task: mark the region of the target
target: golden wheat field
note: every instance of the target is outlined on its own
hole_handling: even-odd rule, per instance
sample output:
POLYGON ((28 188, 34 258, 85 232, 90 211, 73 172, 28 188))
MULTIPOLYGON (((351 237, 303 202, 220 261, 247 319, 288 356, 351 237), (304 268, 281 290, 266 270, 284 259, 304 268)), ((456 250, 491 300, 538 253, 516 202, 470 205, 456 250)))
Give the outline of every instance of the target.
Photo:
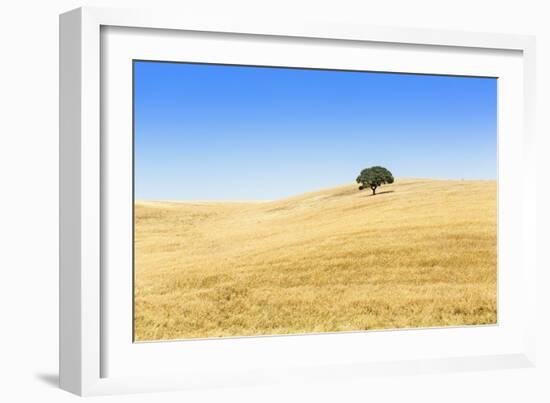
POLYGON ((496 182, 492 181, 399 179, 393 184, 380 187, 376 196, 351 184, 274 201, 260 202, 135 202, 135 341, 233 336, 345 331, 394 328, 446 326, 495 323, 497 318, 496 281, 496 182))

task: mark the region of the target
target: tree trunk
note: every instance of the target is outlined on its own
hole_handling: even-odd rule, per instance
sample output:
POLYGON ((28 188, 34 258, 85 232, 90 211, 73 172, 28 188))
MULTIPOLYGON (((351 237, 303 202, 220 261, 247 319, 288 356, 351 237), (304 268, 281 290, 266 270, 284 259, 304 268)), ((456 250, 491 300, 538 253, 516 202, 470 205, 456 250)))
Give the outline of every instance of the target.
POLYGON ((376 189, 376 187, 371 187, 372 191, 372 195, 373 195, 377 194, 375 193, 376 189))

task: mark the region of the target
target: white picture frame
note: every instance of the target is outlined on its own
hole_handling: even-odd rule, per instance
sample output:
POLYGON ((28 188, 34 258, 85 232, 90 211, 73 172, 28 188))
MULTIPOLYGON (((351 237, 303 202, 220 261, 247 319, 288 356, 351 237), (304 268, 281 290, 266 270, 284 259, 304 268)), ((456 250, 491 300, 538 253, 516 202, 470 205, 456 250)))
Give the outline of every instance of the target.
POLYGON ((60 386, 79 395, 107 394, 299 381, 307 379, 335 379, 385 373, 389 375, 534 366, 535 358, 535 310, 536 252, 536 209, 533 192, 514 192, 515 188, 535 188, 535 175, 517 175, 511 167, 520 162, 526 172, 535 172, 534 97, 535 83, 534 38, 528 36, 342 25, 323 22, 220 21, 141 10, 81 8, 60 16, 60 386), (129 336, 128 320, 131 316, 131 289, 126 270, 109 270, 113 259, 126 268, 131 256, 111 253, 107 239, 128 239, 127 190, 131 183, 128 168, 130 151, 126 136, 109 134, 116 128, 118 133, 128 132, 129 81, 124 77, 129 59, 178 60, 182 51, 188 54, 199 48, 192 61, 231 62, 246 64, 274 64, 336 68, 344 63, 364 69, 424 73, 498 76, 504 82, 499 88, 499 324, 493 327, 365 332, 337 334, 242 338, 134 344, 129 336), (313 48, 341 53, 335 62, 323 58, 313 48), (120 169, 109 163, 114 154, 121 158, 120 169), (377 62, 362 60, 367 53, 380 56, 377 62), (298 44, 301 52, 291 50, 298 44), (112 298, 113 289, 120 298, 112 298))

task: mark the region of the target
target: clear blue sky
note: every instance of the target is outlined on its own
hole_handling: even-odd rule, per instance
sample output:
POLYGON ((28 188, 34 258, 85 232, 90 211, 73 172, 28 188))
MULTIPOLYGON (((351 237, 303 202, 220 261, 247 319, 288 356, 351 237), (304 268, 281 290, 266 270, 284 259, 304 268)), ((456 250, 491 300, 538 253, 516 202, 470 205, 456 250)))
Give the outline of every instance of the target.
POLYGON ((134 67, 135 133, 135 199, 140 200, 244 200, 275 199, 305 192, 353 182, 362 168, 379 164, 387 168, 397 177, 412 177, 466 179, 494 179, 496 175, 496 113, 497 79, 359 72, 147 62, 136 62, 134 67))

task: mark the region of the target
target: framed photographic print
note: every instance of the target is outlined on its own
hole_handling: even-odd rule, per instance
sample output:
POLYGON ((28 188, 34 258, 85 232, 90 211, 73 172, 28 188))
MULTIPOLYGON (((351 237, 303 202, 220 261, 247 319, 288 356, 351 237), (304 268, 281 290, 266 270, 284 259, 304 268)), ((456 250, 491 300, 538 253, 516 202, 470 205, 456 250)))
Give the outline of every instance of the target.
POLYGON ((134 341, 141 341, 471 325, 497 324, 496 176, 497 78, 273 67, 134 60, 133 64, 134 180, 134 341))
POLYGON ((534 40, 528 36, 378 28, 324 24, 204 21, 139 11, 82 8, 61 15, 60 268, 60 381, 63 388, 81 395, 256 384, 295 379, 330 379, 379 373, 398 374, 531 366, 534 361, 533 309, 536 268, 534 258, 536 215, 533 194, 522 190, 535 187, 533 149, 534 40))

